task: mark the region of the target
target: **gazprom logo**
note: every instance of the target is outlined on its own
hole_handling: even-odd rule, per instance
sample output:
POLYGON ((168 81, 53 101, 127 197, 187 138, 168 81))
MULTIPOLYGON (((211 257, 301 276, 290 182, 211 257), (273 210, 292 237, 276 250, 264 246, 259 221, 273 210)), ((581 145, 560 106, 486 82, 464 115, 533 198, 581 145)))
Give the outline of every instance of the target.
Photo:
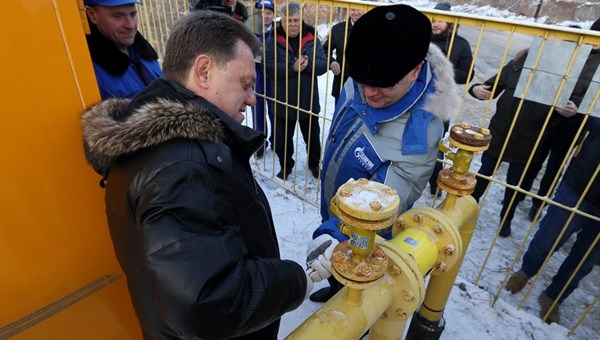
POLYGON ((373 168, 374 164, 367 156, 364 152, 365 147, 358 147, 354 150, 354 154, 356 158, 361 164, 364 167, 368 170, 370 170, 373 168))

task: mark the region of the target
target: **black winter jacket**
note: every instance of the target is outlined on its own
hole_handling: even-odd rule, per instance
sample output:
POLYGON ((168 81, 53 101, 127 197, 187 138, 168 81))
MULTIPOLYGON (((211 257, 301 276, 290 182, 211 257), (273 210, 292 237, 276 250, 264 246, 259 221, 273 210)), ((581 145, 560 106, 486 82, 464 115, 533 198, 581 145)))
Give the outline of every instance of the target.
POLYGON ((347 68, 344 63, 345 43, 351 32, 353 27, 351 20, 349 20, 337 24, 332 27, 328 40, 325 41, 324 48, 326 51, 330 47, 330 64, 335 61, 340 65, 341 70, 339 74, 334 76, 332 86, 332 90, 331 94, 334 98, 338 98, 341 91, 341 87, 349 77, 347 68), (335 58, 333 53, 335 50, 335 58))
MULTIPOLYGON (((505 142, 508 137, 510 128, 521 99, 513 96, 527 55, 526 51, 522 51, 512 60, 503 67, 496 91, 492 93, 493 98, 499 97, 496 104, 496 111, 490 121, 489 128, 492 135, 492 139, 487 152, 495 157, 499 157, 500 153, 505 142)), ((550 110, 550 106, 526 100, 523 104, 503 155, 502 161, 519 164, 525 164, 531 155, 536 141, 542 130, 543 125, 550 110)), ((493 87, 497 74, 483 83, 493 87)), ((540 148, 538 148, 532 162, 539 161, 540 148)), ((543 143, 548 134, 549 129, 544 129, 541 141, 543 143)), ((468 92, 474 97, 473 87, 482 84, 473 84, 468 92)))
POLYGON ((565 117, 554 113, 551 133, 551 137, 559 140, 565 143, 570 143, 575 137, 584 119, 584 113, 586 113, 589 108, 580 107, 582 101, 600 64, 600 49, 592 50, 585 63, 571 94, 570 99, 579 107, 578 114, 571 117, 565 117))
POLYGON ((206 338, 276 339, 281 315, 296 308, 302 303, 306 289, 306 276, 302 267, 294 262, 281 260, 269 205, 263 192, 254 179, 249 164, 249 157, 262 143, 263 135, 236 122, 220 110, 175 82, 160 80, 150 85, 132 101, 111 99, 94 106, 82 115, 84 139, 88 160, 93 167, 106 176, 106 213, 115 252, 127 279, 130 295, 145 339, 206 338))
MULTIPOLYGON (((287 45, 288 41, 280 21, 275 27, 274 35, 265 42, 266 73, 268 77, 274 80, 276 99, 283 102, 287 102, 290 106, 298 106, 303 109, 316 113, 320 112, 318 77, 327 71, 327 58, 322 45, 315 35, 314 27, 302 23, 299 54, 308 56, 308 64, 305 70, 301 72, 294 71, 293 66, 298 57, 298 53, 294 53, 291 47, 287 45)), ((308 119, 310 115, 301 111, 289 109, 287 105, 276 103, 275 110, 277 118, 296 119, 308 119)))
MULTIPOLYGON (((582 193, 590 181, 593 175, 600 163, 600 119, 595 117, 590 117, 586 125, 589 134, 585 140, 581 149, 577 155, 573 159, 564 176, 564 180, 578 193, 582 193)), ((585 198, 597 207, 600 207, 600 173, 594 180, 585 198)))
MULTIPOLYGON (((551 110, 550 106, 532 101, 525 100, 503 156, 503 161, 520 164, 525 164, 531 154, 537 138, 541 132, 542 134, 540 145, 546 142, 547 138, 558 138, 568 143, 572 141, 583 120, 583 115, 577 114, 571 117, 565 117, 551 110), (542 132, 542 128, 549 112, 551 116, 548 127, 542 132)), ((520 99, 513 96, 524 64, 527 57, 528 50, 523 50, 518 53, 515 58, 504 66, 496 90, 493 94, 494 99, 501 94, 496 104, 497 111, 491 119, 489 127, 492 137, 488 152, 497 158, 506 139, 518 106, 520 99)), ((600 51, 594 50, 588 57, 570 98, 578 107, 600 63, 600 51)), ((538 147, 532 162, 543 161, 539 156, 542 148, 538 147)), ((497 75, 484 82, 484 84, 493 86, 497 75)), ((474 98, 473 87, 482 84, 473 84, 468 91, 474 98)))
POLYGON ((471 74, 471 78, 467 79, 468 73, 473 59, 470 45, 467 40, 457 34, 455 36, 452 46, 452 50, 448 58, 448 50, 450 45, 451 35, 451 29, 447 33, 439 35, 432 35, 432 39, 431 42, 438 46, 451 62, 454 68, 454 79, 457 84, 465 84, 471 81, 474 75, 474 69, 471 74))

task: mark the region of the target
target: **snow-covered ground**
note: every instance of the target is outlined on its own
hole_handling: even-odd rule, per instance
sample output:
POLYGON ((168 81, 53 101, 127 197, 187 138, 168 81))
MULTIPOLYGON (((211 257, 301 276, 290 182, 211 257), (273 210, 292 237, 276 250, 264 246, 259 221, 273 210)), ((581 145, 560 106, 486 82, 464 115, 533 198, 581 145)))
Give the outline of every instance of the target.
MULTIPOLYGON (((513 234, 508 238, 494 239, 498 227, 503 187, 493 184, 486 198, 482 202, 479 222, 455 285, 465 283, 466 289, 453 289, 445 311, 446 328, 442 335, 442 339, 567 339, 569 329, 573 328, 587 307, 591 305, 600 291, 600 266, 595 266, 593 272, 583 279, 579 287, 561 306, 561 324, 547 325, 538 318, 539 308, 537 297, 548 284, 572 245, 573 239, 553 256, 525 301, 521 301, 530 284, 520 293, 513 295, 500 288, 509 273, 519 268, 521 255, 519 251, 522 244, 526 245, 538 226, 526 220, 530 202, 528 198, 518 206, 513 223, 513 234), (530 227, 532 232, 527 236, 530 227), (493 249, 488 256, 489 249, 493 249)), ((280 169, 273 151, 269 149, 263 158, 254 162, 257 178, 270 201, 276 225, 283 258, 295 260, 302 265, 305 261, 307 244, 313 231, 320 223, 319 209, 314 205, 319 203, 319 182, 306 172, 306 153, 301 137, 295 146, 297 159, 292 178, 283 183, 273 176, 280 169), (294 193, 307 198, 308 203, 297 197, 294 193)), ((284 338, 322 305, 307 301, 296 310, 284 315, 279 338, 284 338)), ((600 339, 600 307, 596 305, 578 327, 572 338, 577 339, 600 339)), ((487 103, 474 100, 467 96, 462 103, 461 121, 480 124, 487 103)), ((465 5, 453 7, 454 11, 533 22, 531 18, 525 18, 491 8, 475 8, 465 5)), ((330 91, 332 77, 330 73, 319 78, 319 87, 322 102, 327 101, 321 108, 328 118, 333 114, 333 98, 327 95, 330 91)), ((478 67, 475 82, 486 79, 496 73, 494 68, 478 67)), ((424 193, 414 206, 432 206, 432 198, 427 187, 424 193)), ((433 8, 435 1, 401 1, 419 8, 433 8)), ((471 167, 471 171, 477 171, 480 163, 477 155, 471 167)), ((475 64, 486 65, 485 55, 481 55, 475 64)), ((499 169, 498 178, 504 180, 505 165, 499 169)), ((328 131, 327 122, 320 121, 324 131, 328 131)), ((591 22, 578 23, 585 28, 590 27, 591 22)), ((326 33, 329 28, 323 27, 318 30, 326 33)), ((317 284, 313 290, 319 289, 324 284, 317 284)), ((249 113, 246 123, 252 123, 249 113)))

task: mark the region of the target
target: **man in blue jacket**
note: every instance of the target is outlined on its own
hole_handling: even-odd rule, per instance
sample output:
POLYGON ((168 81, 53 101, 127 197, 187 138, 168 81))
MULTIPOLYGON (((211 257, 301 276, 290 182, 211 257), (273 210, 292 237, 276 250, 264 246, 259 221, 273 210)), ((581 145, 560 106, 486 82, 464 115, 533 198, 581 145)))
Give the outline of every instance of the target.
MULTIPOLYGON (((431 25, 427 17, 412 7, 405 5, 394 5, 375 8, 358 19, 348 40, 345 55, 350 78, 343 87, 332 122, 323 158, 321 189, 321 214, 324 222, 313 234, 314 239, 309 248, 309 254, 323 243, 335 244, 348 238, 337 227, 339 220, 330 214, 329 205, 338 188, 349 179, 365 178, 383 183, 395 189, 400 197, 400 213, 408 209, 419 198, 431 175, 436 160, 438 145, 443 133, 443 121, 449 119, 459 100, 453 76, 452 65, 435 45, 430 45, 431 25)), ((339 285, 330 280, 333 286, 318 291, 311 296, 311 300, 319 302, 326 301, 339 289, 339 285)), ((319 261, 324 262, 321 254, 319 261)))
POLYGON ((113 97, 122 98, 132 98, 147 85, 163 75, 158 60, 158 54, 137 30, 137 10, 135 5, 142 2, 135 0, 85 0, 85 10, 89 20, 91 34, 86 36, 102 100, 113 97))

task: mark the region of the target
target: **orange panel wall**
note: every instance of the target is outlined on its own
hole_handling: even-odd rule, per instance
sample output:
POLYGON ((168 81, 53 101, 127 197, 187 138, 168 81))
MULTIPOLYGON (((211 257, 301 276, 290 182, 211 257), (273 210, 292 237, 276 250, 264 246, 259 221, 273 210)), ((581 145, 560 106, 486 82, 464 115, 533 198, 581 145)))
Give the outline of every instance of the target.
POLYGON ((66 335, 101 335, 105 333, 118 338, 139 337, 139 330, 127 294, 124 278, 109 282, 101 278, 122 275, 112 249, 104 213, 103 192, 98 183, 99 178, 86 163, 82 149, 82 140, 79 115, 85 107, 100 100, 80 18, 80 0, 11 0, 1 2, 1 96, 0 213, 1 217, 0 250, 0 337, 12 334, 18 325, 23 338, 62 338, 66 335), (105 284, 89 297, 74 300, 74 305, 67 308, 63 298, 76 291, 85 292, 86 285, 98 280, 105 284), (41 309, 58 301, 63 303, 50 313, 41 309), (23 321, 27 315, 45 320, 37 324, 23 321))

